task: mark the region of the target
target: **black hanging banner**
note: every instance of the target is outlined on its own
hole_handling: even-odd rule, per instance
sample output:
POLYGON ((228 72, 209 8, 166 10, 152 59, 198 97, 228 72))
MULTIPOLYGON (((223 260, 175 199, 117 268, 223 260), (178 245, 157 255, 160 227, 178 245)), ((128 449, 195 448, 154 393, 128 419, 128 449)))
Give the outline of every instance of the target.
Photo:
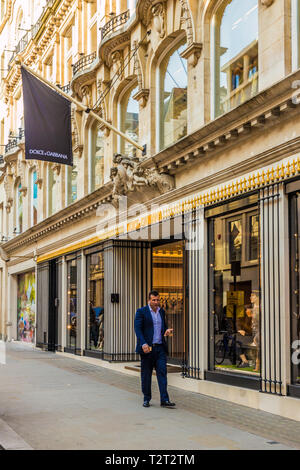
POLYGON ((69 165, 73 165, 71 125, 71 102, 43 83, 28 71, 21 67, 23 88, 24 114, 25 140, 25 159, 31 159, 40 160, 69 165))

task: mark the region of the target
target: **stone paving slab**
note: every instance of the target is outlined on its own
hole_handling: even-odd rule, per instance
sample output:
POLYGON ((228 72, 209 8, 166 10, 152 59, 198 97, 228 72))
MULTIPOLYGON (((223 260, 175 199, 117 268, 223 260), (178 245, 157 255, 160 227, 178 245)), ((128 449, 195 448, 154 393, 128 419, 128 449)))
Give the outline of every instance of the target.
MULTIPOLYGON (((300 448, 300 423, 263 412, 199 394, 182 390, 174 387, 169 387, 170 396, 177 404, 176 410, 162 409, 159 405, 159 395, 155 377, 153 381, 153 392, 152 407, 143 409, 139 377, 131 376, 102 367, 64 356, 27 348, 19 344, 8 344, 7 349, 7 365, 0 365, 0 419, 27 445, 35 449, 191 449, 283 449, 300 448)), ((6 448, 3 440, 4 432, 0 430, 0 445, 6 448)))

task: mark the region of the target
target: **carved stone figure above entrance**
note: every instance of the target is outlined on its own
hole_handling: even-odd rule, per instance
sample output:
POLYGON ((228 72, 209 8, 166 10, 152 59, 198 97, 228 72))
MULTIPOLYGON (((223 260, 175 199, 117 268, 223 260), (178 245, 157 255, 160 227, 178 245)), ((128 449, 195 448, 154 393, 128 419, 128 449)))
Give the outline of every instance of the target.
POLYGON ((111 169, 110 176, 113 183, 113 199, 116 203, 121 196, 127 196, 131 199, 134 199, 134 193, 138 192, 138 201, 146 200, 157 193, 157 195, 165 193, 173 189, 174 187, 174 178, 170 175, 166 173, 159 173, 157 169, 146 169, 141 166, 142 161, 136 157, 130 157, 119 154, 115 154, 113 158, 114 165, 111 169))

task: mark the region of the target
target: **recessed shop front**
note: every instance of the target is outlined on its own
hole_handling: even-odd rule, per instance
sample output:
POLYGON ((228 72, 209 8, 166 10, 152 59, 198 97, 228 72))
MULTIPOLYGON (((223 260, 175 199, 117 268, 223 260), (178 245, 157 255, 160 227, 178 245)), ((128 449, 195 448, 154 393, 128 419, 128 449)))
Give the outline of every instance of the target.
POLYGON ((81 314, 80 310, 81 288, 81 255, 79 254, 69 255, 66 259, 67 279, 67 304, 66 329, 66 344, 65 351, 70 353, 81 354, 81 314))
POLYGON ((104 350, 104 253, 102 249, 94 253, 87 255, 87 259, 86 263, 87 269, 87 300, 86 309, 87 307, 86 316, 86 351, 99 353, 100 355, 104 350))
POLYGON ((209 367, 205 377, 211 380, 255 388, 259 388, 259 383, 261 364, 260 298, 260 265, 259 246, 260 218, 256 195, 207 210, 206 215, 208 221, 209 271, 209 367))
POLYGON ((168 241, 163 244, 160 242, 153 243, 152 248, 152 289, 158 291, 161 299, 161 306, 165 311, 167 324, 168 328, 173 328, 174 332, 172 337, 168 338, 168 348, 169 352, 168 361, 171 363, 176 363, 181 364, 185 357, 186 349, 186 298, 185 294, 186 290, 186 268, 185 245, 185 241, 174 241, 170 243, 168 241))

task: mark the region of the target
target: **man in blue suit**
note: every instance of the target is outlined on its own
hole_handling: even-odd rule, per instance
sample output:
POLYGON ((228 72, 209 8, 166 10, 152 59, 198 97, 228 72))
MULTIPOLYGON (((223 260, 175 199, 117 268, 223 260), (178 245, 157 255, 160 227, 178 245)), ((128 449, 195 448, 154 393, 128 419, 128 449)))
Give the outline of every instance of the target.
POLYGON ((141 377, 142 391, 144 395, 143 407, 149 407, 151 398, 151 381, 153 368, 155 368, 160 392, 161 406, 166 407, 174 407, 175 403, 170 402, 167 390, 167 345, 165 337, 171 335, 174 329, 168 329, 165 320, 165 312, 160 306, 160 300, 158 291, 150 291, 148 305, 137 310, 134 323, 137 340, 136 352, 141 355, 141 377))

